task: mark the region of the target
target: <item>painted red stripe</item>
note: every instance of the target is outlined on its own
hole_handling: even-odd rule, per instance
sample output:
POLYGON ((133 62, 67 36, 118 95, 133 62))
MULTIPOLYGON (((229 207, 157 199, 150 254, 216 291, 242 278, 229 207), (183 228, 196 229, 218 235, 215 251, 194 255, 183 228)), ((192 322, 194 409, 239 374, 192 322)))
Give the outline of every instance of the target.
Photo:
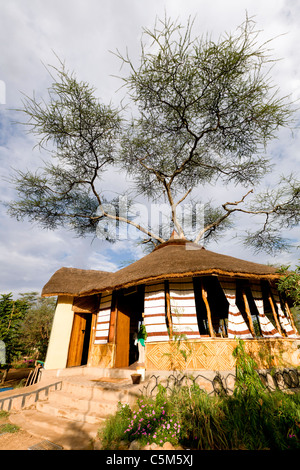
POLYGON ((247 330, 238 331, 240 330, 232 330, 228 328, 228 335, 229 333, 237 336, 243 334, 250 334, 250 332, 247 328, 247 330))

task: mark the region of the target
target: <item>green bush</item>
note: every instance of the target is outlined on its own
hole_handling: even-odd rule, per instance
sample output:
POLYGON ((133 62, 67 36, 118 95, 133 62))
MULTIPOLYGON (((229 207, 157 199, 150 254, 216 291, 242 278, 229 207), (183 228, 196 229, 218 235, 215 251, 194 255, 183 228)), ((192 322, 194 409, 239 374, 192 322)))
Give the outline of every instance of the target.
POLYGON ((105 423, 105 426, 98 431, 98 435, 102 443, 102 447, 108 450, 118 449, 122 440, 125 440, 125 432, 127 425, 128 419, 132 416, 132 412, 128 404, 123 405, 119 401, 118 405, 118 409, 116 413, 108 418, 105 423))
POLYGON ((299 431, 300 415, 300 399, 299 394, 290 395, 280 391, 271 393, 265 392, 256 397, 228 397, 224 404, 224 408, 226 408, 226 422, 227 434, 231 435, 230 444, 230 448, 239 448, 243 447, 249 450, 269 449, 274 450, 283 450, 295 448, 300 448, 300 435, 299 431))
POLYGON ((214 449, 222 449, 227 448, 227 439, 224 430, 223 424, 225 416, 221 405, 223 399, 218 397, 211 397, 201 390, 196 384, 191 387, 181 387, 181 389, 175 390, 170 398, 176 416, 181 426, 180 440, 180 444, 189 447, 209 450, 214 449))
POLYGON ((155 443, 161 446, 166 442, 170 442, 175 445, 178 444, 181 428, 180 424, 175 418, 171 404, 167 399, 166 394, 166 390, 160 386, 158 394, 154 400, 150 400, 145 398, 138 400, 137 407, 131 417, 127 421, 128 426, 125 432, 128 441, 132 441, 136 439, 140 441, 142 446, 143 445, 155 443))

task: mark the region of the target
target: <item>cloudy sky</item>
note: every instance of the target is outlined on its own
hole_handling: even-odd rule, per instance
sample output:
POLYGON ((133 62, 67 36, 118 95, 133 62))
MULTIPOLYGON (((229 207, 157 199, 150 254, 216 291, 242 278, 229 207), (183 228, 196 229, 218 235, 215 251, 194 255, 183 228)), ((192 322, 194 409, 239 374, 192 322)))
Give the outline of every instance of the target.
MULTIPOLYGON (((78 78, 93 84, 101 101, 119 103, 121 96, 118 90, 120 83, 114 76, 120 73, 120 61, 109 51, 124 50, 127 46, 132 59, 139 57, 142 27, 153 27, 156 16, 163 17, 166 11, 167 15, 184 23, 189 16, 195 17, 195 32, 200 35, 207 32, 216 39, 226 31, 234 31, 245 19, 246 12, 255 17, 262 41, 276 37, 272 43, 274 58, 282 59, 272 71, 272 77, 284 95, 291 94, 294 99, 300 99, 300 58, 298 50, 300 39, 300 0, 178 0, 30 0, 0 0, 0 201, 6 202, 15 198, 14 190, 6 181, 14 168, 22 169, 39 167, 43 156, 38 149, 34 149, 35 139, 20 125, 13 123, 20 118, 14 110, 22 105, 22 94, 44 97, 51 81, 45 65, 58 65, 56 55, 66 62, 68 68, 75 71, 78 78)), ((68 231, 45 231, 26 222, 18 222, 8 216, 4 207, 0 204, 0 294, 12 292, 16 295, 21 292, 40 291, 53 273, 62 266, 108 270, 116 270, 121 266, 142 256, 142 251, 133 244, 123 241, 111 246, 98 239, 77 239, 68 231)), ((280 133, 277 140, 270 145, 268 152, 276 163, 276 171, 267 177, 266 184, 272 184, 280 173, 300 170, 300 136, 296 129, 293 138, 287 130, 280 133)), ((300 256, 296 248, 289 253, 283 253, 273 258, 265 254, 256 255, 242 246, 238 239, 228 236, 217 244, 211 244, 208 248, 218 252, 264 263, 295 264, 300 256)), ((291 236, 299 244, 298 230, 294 230, 291 236)), ((238 191, 228 197, 238 197, 242 195, 238 191)), ((107 181, 107 185, 117 177, 113 175, 107 181)), ((240 233, 243 229, 242 222, 239 226, 240 233)))

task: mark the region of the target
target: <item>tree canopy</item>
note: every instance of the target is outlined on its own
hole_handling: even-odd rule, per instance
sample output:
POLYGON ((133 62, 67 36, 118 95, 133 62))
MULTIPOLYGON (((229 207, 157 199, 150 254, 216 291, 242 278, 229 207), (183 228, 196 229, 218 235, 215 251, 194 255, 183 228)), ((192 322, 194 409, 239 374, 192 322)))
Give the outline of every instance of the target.
MULTIPOLYGON (((152 30, 144 29, 142 38, 140 59, 137 65, 130 59, 129 53, 115 52, 123 66, 130 71, 122 79, 126 95, 127 106, 104 105, 95 97, 95 89, 85 82, 79 81, 73 72, 69 72, 63 62, 54 71, 53 82, 48 91, 48 101, 40 101, 35 97, 25 97, 21 111, 28 117, 29 130, 37 136, 39 145, 49 151, 53 158, 36 171, 18 171, 12 179, 19 197, 9 205, 9 214, 19 219, 27 218, 46 228, 69 227, 81 236, 97 233, 109 240, 115 240, 110 227, 115 224, 133 226, 140 232, 145 242, 162 243, 165 239, 162 227, 154 228, 148 220, 142 225, 130 212, 130 205, 139 197, 166 203, 170 209, 169 234, 175 229, 180 237, 189 238, 179 210, 195 190, 198 196, 193 198, 193 208, 198 202, 204 209, 203 224, 193 235, 193 240, 199 242, 218 235, 230 225, 233 213, 243 213, 261 216, 263 221, 257 230, 246 234, 245 242, 257 250, 271 250, 285 248, 286 242, 281 235, 282 229, 298 225, 300 218, 300 182, 292 175, 283 176, 277 185, 261 194, 255 194, 254 189, 273 166, 266 152, 268 143, 276 137, 280 128, 292 126, 294 109, 289 97, 282 97, 271 81, 269 69, 273 63, 267 43, 260 44, 255 22, 248 18, 234 33, 226 34, 216 42, 206 35, 194 36, 192 20, 184 26, 167 18, 157 21, 152 30), (128 198, 129 211, 124 213, 120 207, 120 198, 106 199, 103 190, 104 173, 113 167, 134 182, 134 190, 128 198), (217 208, 205 199, 205 186, 209 184, 225 186, 232 183, 242 187, 240 201, 226 201, 217 208)), ((195 220, 199 214, 193 209, 191 216, 195 220)))
POLYGON ((1 360, 6 359, 3 362, 8 364, 19 354, 22 349, 22 342, 19 334, 19 330, 21 323, 25 316, 28 309, 28 304, 24 301, 19 299, 14 301, 11 294, 3 294, 0 298, 0 341, 2 341, 5 347, 4 354, 2 354, 1 360))
POLYGON ((44 360, 46 355, 56 303, 56 298, 42 298, 35 292, 30 293, 20 294, 18 299, 14 300, 11 293, 0 295, 0 340, 4 344, 5 348, 0 357, 5 359, 4 363, 9 364, 21 355, 34 356, 39 359, 44 360))
POLYGON ((35 292, 30 293, 20 294, 20 300, 27 304, 28 308, 24 318, 19 327, 19 335, 22 340, 22 352, 26 355, 43 361, 45 360, 49 341, 56 304, 56 298, 42 298, 35 292))

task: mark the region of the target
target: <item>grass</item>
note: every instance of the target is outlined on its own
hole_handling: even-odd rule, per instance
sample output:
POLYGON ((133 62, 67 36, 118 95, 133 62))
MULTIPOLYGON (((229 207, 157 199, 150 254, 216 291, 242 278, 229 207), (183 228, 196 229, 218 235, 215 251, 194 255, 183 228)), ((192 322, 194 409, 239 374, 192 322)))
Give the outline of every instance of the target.
POLYGON ((160 385, 158 395, 153 398, 141 397, 133 408, 119 403, 118 411, 107 420, 106 424, 99 432, 99 436, 102 442, 102 448, 109 449, 127 448, 133 440, 138 440, 142 446, 153 442, 161 446, 166 442, 192 449, 207 450, 232 450, 236 449, 255 450, 285 450, 300 449, 300 393, 290 394, 282 391, 270 392, 266 390, 255 371, 256 364, 244 351, 241 341, 235 351, 236 357, 236 381, 233 396, 210 396, 196 385, 175 387, 169 395, 166 389, 160 385))
POLYGON ((5 433, 13 433, 18 431, 19 429, 19 427, 15 425, 9 423, 5 423, 1 425, 0 426, 0 434, 5 433))
POLYGON ((5 422, 1 424, 0 422, 0 434, 5 433, 12 433, 16 432, 20 429, 19 427, 8 422, 5 421, 7 421, 9 416, 9 412, 2 410, 0 412, 0 419, 4 420, 5 422))

